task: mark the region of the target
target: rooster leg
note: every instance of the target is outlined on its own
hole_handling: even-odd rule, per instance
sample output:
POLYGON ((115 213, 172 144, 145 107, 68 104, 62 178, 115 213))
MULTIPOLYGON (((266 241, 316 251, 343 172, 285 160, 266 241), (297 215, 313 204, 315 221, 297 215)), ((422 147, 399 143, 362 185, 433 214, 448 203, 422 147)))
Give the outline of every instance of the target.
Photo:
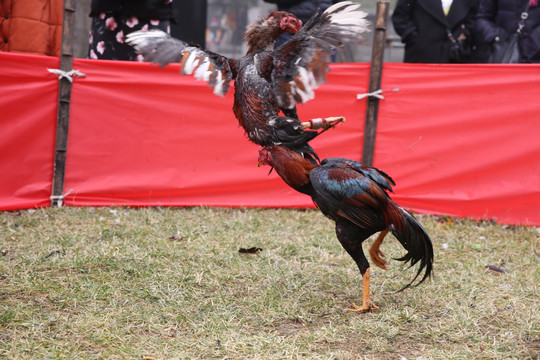
POLYGON ((353 303, 351 308, 345 310, 356 312, 366 312, 371 310, 375 310, 378 308, 372 302, 370 298, 370 290, 369 286, 370 280, 370 266, 368 261, 364 254, 362 246, 362 242, 374 233, 369 229, 364 229, 359 227, 355 224, 347 220, 336 220, 336 234, 338 239, 344 248, 355 261, 362 276, 362 287, 363 291, 362 306, 359 306, 353 303))
POLYGON ((320 118, 312 119, 306 122, 302 122, 302 129, 310 129, 315 130, 320 129, 322 128, 327 129, 334 126, 338 123, 341 122, 345 122, 345 118, 343 117, 328 117, 326 118, 320 118))
POLYGON ((372 310, 378 310, 378 307, 371 301, 370 296, 369 286, 370 276, 370 268, 368 268, 362 277, 363 283, 363 289, 362 306, 359 306, 353 302, 352 305, 352 309, 345 309, 348 311, 363 313, 364 312, 368 312, 372 310))
POLYGON ((387 268, 387 262, 383 259, 384 255, 382 251, 380 250, 380 246, 382 243, 386 235, 388 234, 389 230, 387 229, 379 233, 378 237, 372 245, 369 251, 371 259, 372 259, 373 263, 382 269, 386 270, 387 268))

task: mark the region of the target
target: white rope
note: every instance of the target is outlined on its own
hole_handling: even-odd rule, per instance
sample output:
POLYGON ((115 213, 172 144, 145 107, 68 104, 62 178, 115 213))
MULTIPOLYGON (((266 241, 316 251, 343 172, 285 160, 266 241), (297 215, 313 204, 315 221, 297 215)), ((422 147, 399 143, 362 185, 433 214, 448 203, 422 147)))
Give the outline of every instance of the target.
POLYGON ((368 97, 374 97, 380 99, 384 99, 384 96, 380 95, 385 90, 380 89, 375 91, 374 92, 361 94, 357 94, 357 99, 359 100, 368 97))
MULTIPOLYGON (((382 89, 380 89, 373 92, 361 94, 357 94, 357 99, 359 100, 368 97, 374 97, 383 100, 384 98, 384 96, 380 95, 386 90, 382 89)), ((398 91, 401 89, 397 88, 395 88, 391 90, 389 91, 398 91)))
POLYGON ((85 77, 86 75, 82 73, 77 70, 64 71, 59 69, 46 69, 50 72, 54 74, 58 75, 58 79, 67 78, 72 84, 73 80, 73 76, 85 77))
POLYGON ((50 197, 51 203, 57 203, 58 207, 62 207, 64 199, 74 191, 73 188, 66 193, 62 195, 51 195, 50 197))

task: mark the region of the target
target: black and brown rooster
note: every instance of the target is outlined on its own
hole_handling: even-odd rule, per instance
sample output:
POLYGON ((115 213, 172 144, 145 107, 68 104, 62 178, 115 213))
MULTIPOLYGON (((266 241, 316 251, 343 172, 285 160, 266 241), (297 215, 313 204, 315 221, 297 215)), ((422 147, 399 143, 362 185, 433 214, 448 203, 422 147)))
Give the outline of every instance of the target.
POLYGON ((292 14, 281 11, 275 11, 251 25, 243 36, 248 46, 246 55, 239 59, 232 59, 185 43, 157 30, 136 32, 127 36, 127 40, 145 60, 164 66, 173 62, 181 62, 181 74, 192 74, 199 79, 206 80, 213 89, 215 94, 223 96, 229 89, 231 82, 235 79, 234 114, 250 140, 262 146, 280 144, 306 155, 313 161, 318 158, 308 142, 320 133, 315 129, 326 129, 343 119, 339 117, 301 122, 297 116, 296 103, 303 103, 314 98, 314 90, 321 83, 325 82, 331 57, 342 44, 358 40, 361 34, 368 30, 368 22, 365 18, 366 13, 358 10, 360 5, 349 1, 343 1, 332 6, 322 13, 317 13, 304 25, 292 14), (277 38, 284 33, 294 34, 291 39, 274 49, 277 38))
POLYGON ((395 184, 391 177, 376 168, 364 166, 356 161, 340 158, 331 158, 323 160, 320 165, 313 164, 298 153, 281 146, 267 146, 259 149, 259 164, 270 165, 286 183, 294 189, 310 196, 324 215, 334 221, 338 240, 357 264, 362 275, 363 283, 363 294, 361 307, 353 303, 351 311, 364 312, 377 308, 370 299, 369 285, 370 275, 370 265, 363 251, 362 242, 375 233, 380 232, 369 251, 372 261, 382 269, 386 269, 387 263, 380 248, 381 243, 388 232, 392 233, 407 251, 405 255, 397 260, 414 265, 419 263, 418 270, 413 280, 401 290, 413 284, 424 270, 424 274, 417 284, 421 283, 431 274, 433 261, 433 250, 431 240, 422 226, 413 216, 391 200, 387 193, 395 184))

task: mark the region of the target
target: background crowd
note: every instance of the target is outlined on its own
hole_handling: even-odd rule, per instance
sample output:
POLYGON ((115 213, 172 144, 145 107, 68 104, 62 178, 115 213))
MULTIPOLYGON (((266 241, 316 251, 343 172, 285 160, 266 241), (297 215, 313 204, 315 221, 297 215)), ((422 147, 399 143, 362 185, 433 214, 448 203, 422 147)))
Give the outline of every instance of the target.
MULTIPOLYGON (((519 51, 516 62, 527 63, 540 63, 540 7, 537 0, 398 0, 391 12, 391 21, 396 32, 405 46, 403 62, 420 63, 477 63, 494 62, 492 55, 493 50, 515 37, 519 51)), ((125 36, 132 31, 155 28, 170 32, 171 23, 176 22, 173 11, 174 3, 170 0, 92 0, 90 14, 92 22, 88 52, 88 57, 96 59, 138 60, 133 50, 123 43, 125 36)), ((43 55, 60 56, 63 0, 2 0, 0 4, 0 51, 7 51, 43 55)), ((324 9, 340 0, 263 0, 268 3, 275 4, 278 9, 291 12, 305 22, 317 8, 324 9)))
POLYGON ((414 63, 449 63, 472 62, 488 62, 491 54, 494 43, 504 42, 518 31, 520 19, 524 18, 524 27, 519 31, 518 44, 520 56, 519 62, 529 63, 533 62, 540 63, 540 9, 538 5, 538 0, 398 0, 392 15, 392 21, 395 29, 405 45, 405 52, 404 61, 414 63))

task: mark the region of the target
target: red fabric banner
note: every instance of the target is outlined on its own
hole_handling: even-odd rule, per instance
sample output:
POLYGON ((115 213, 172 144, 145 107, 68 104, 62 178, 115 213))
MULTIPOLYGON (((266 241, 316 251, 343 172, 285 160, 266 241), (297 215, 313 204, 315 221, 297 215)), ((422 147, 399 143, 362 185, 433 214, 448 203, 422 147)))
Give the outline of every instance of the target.
MULTIPOLYGON (((269 167, 257 168, 257 146, 248 141, 232 112, 232 91, 223 98, 215 96, 205 83, 179 74, 178 64, 162 68, 149 64, 76 59, 73 67, 87 76, 75 79, 73 84, 65 182, 65 192, 72 190, 63 203, 72 206, 105 206, 114 205, 312 207, 311 199, 289 189, 274 172, 268 177, 269 167)), ((540 81, 540 65, 431 65, 390 63, 384 65, 382 85, 384 99, 380 103, 374 165, 389 173, 396 181, 394 199, 401 205, 414 211, 477 218, 496 218, 500 223, 540 225, 540 143, 537 139, 540 129, 540 102, 536 99, 540 81)), ((4 93, 13 94, 0 100, 4 111, 0 122, 1 178, 0 209, 14 209, 48 205, 51 186, 58 80, 45 69, 57 66, 56 58, 0 54, 3 65, 0 83, 4 93)), ((300 119, 343 115, 348 121, 318 138, 312 144, 321 157, 344 157, 361 160, 366 99, 356 99, 357 93, 366 93, 369 80, 369 64, 333 64, 327 83, 318 89, 315 100, 299 106, 300 119)))
POLYGON ((446 214, 454 216, 495 219, 505 223, 540 224, 540 123, 540 102, 537 97, 540 86, 540 67, 536 65, 437 65, 387 64, 384 70, 383 85, 385 89, 400 88, 398 92, 386 92, 386 98, 381 103, 374 163, 394 176, 397 184, 394 199, 404 206, 421 212, 446 214))
MULTIPOLYGON (((277 176, 267 176, 269 168, 257 168, 257 146, 248 141, 232 112, 232 91, 223 98, 215 96, 205 83, 179 74, 179 65, 162 68, 145 64, 80 60, 74 67, 88 75, 73 87, 69 149, 66 167, 66 190, 75 190, 65 203, 72 205, 156 205, 179 206, 203 205, 212 206, 311 206, 311 200, 288 189, 277 176)), ((357 83, 365 83, 368 65, 343 67, 334 73, 318 98, 327 108, 301 108, 300 113, 303 118, 337 115, 345 115, 350 121, 341 128, 324 135, 312 144, 323 154, 339 155, 339 148, 349 149, 344 155, 358 157, 362 144, 363 117, 365 112, 365 106, 357 102, 353 92, 343 97, 343 87, 358 89, 357 83)))
POLYGON ((47 68, 55 69, 59 68, 59 58, 5 53, 0 53, 0 110, 0 210, 10 210, 46 206, 50 205, 54 158, 54 149, 58 92, 58 81, 57 76, 48 72, 47 68))

